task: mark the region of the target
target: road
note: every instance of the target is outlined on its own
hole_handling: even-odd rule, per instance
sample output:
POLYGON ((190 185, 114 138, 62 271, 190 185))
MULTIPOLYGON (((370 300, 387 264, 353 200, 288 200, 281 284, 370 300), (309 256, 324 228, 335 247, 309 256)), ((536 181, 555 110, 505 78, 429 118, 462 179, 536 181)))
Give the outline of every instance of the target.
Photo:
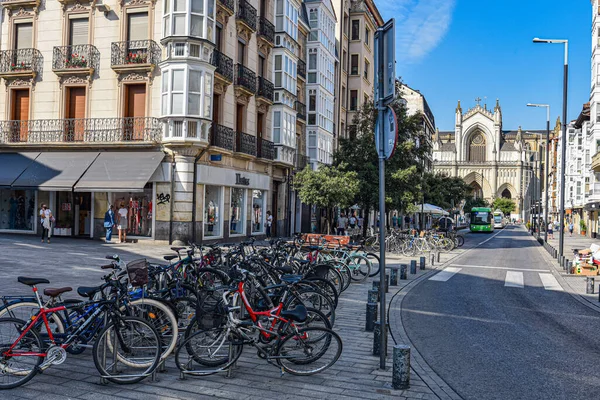
POLYGON ((600 398, 600 379, 596 376, 600 360, 599 313, 581 304, 563 289, 552 273, 538 243, 521 227, 509 227, 493 235, 477 234, 482 244, 454 260, 443 271, 424 281, 407 294, 402 305, 402 318, 406 332, 414 345, 434 371, 465 399, 585 399, 600 398))

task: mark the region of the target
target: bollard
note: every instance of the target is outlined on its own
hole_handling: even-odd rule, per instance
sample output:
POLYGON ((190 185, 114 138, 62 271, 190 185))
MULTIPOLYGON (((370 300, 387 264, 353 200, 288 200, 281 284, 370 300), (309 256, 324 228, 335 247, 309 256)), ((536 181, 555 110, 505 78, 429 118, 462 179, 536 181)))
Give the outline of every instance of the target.
POLYGON ((392 383, 393 390, 401 390, 408 389, 410 382, 410 346, 404 345, 395 345, 393 348, 393 360, 392 383))
POLYGON ((378 303, 379 301, 379 291, 375 289, 372 289, 368 291, 368 303, 378 303))
POLYGON ((390 286, 397 286, 398 284, 398 276, 399 268, 397 267, 393 267, 391 268, 390 279, 390 286))
POLYGON ((385 351, 387 356, 387 330, 385 324, 382 324, 381 321, 376 321, 374 324, 373 354, 375 356, 380 356, 380 336, 382 335, 382 331, 385 338, 385 347, 384 351, 385 351))
POLYGON ((421 270, 425 270, 425 264, 426 260, 424 256, 423 256, 421 257, 420 258, 420 262, 419 269, 421 270))
POLYGON ((440 263, 441 252, 439 251, 437 251, 436 254, 436 262, 440 263))
POLYGON ((435 254, 432 252, 430 252, 430 256, 431 260, 430 262, 433 267, 435 264, 435 254))
POLYGON ((380 302, 380 296, 379 285, 379 281, 373 281, 373 290, 376 290, 377 294, 377 302, 380 302))
POLYGON ((567 274, 571 274, 571 262, 567 259, 565 257, 564 262, 564 267, 566 271, 567 274))
POLYGON ((558 256, 558 258, 557 258, 559 266, 560 266, 564 268, 563 259, 562 261, 563 257, 564 256, 558 256))
POLYGON ((410 263, 410 274, 416 274, 417 272, 417 267, 416 260, 411 260, 410 263))
POLYGON ((406 280, 407 278, 407 264, 401 264, 400 275, 400 279, 402 280, 406 280))
POLYGON ((385 276, 385 293, 388 293, 389 291, 389 281, 390 279, 389 274, 386 273, 385 276))
POLYGON ((365 331, 370 332, 374 331, 374 326, 377 319, 378 305, 377 303, 373 303, 369 302, 366 306, 366 314, 365 331))
POLYGON ((587 277, 586 278, 586 294, 594 294, 595 286, 595 278, 590 276, 589 276, 587 277))

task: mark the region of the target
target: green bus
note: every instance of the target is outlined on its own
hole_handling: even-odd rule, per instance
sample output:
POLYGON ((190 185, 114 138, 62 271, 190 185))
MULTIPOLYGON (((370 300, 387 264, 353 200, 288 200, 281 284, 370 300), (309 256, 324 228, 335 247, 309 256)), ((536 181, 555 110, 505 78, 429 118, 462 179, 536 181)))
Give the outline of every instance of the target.
POLYGON ((470 220, 470 232, 494 232, 494 221, 493 214, 491 208, 483 207, 475 207, 471 209, 470 220))

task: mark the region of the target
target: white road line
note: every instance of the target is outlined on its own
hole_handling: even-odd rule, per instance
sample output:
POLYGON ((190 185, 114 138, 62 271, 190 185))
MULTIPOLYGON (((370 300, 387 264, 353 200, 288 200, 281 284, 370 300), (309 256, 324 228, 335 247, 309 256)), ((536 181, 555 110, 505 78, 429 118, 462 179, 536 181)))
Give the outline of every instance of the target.
POLYGON ((461 270, 461 268, 448 267, 443 270, 429 279, 430 280, 436 281, 440 281, 444 282, 447 281, 453 276, 461 270))
POLYGON ((554 276, 550 273, 539 273, 540 278, 544 286, 545 290, 562 291, 563 291, 563 289, 558 282, 554 276))
POLYGON ((29 243, 13 243, 16 245, 27 247, 39 249, 43 249, 45 248, 44 246, 28 244, 29 243))
POLYGON ((507 271, 506 274, 504 287, 509 287, 524 288, 524 282, 523 273, 521 272, 511 271, 507 271))
POLYGON ((72 255, 85 256, 89 255, 88 254, 76 252, 69 252, 66 254, 72 255))
POLYGON ((520 268, 500 267, 490 266, 470 265, 452 264, 450 265, 454 267, 469 268, 491 269, 505 270, 512 271, 534 272, 542 272, 551 271, 548 269, 530 269, 520 268))
POLYGON ((499 232, 495 234, 491 237, 478 244, 478 246, 479 246, 486 243, 494 238, 498 235, 503 232, 502 230, 500 231, 499 232))

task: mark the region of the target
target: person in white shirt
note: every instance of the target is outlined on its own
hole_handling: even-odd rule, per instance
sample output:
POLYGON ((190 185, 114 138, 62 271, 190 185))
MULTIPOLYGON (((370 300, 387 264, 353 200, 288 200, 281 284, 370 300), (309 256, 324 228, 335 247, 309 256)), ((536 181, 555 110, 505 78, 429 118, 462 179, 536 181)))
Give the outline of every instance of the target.
POLYGON ((270 210, 265 214, 267 215, 266 228, 266 234, 267 238, 271 238, 271 230, 273 219, 273 217, 271 212, 270 210))
POLYGON ((50 243, 51 231, 53 216, 51 210, 44 204, 42 204, 40 212, 40 218, 42 234, 41 239, 42 244, 45 238, 47 239, 47 243, 50 243))
POLYGON ((117 224, 119 241, 121 243, 126 242, 126 235, 128 227, 128 209, 126 208, 124 203, 121 203, 118 212, 118 226, 117 224))

